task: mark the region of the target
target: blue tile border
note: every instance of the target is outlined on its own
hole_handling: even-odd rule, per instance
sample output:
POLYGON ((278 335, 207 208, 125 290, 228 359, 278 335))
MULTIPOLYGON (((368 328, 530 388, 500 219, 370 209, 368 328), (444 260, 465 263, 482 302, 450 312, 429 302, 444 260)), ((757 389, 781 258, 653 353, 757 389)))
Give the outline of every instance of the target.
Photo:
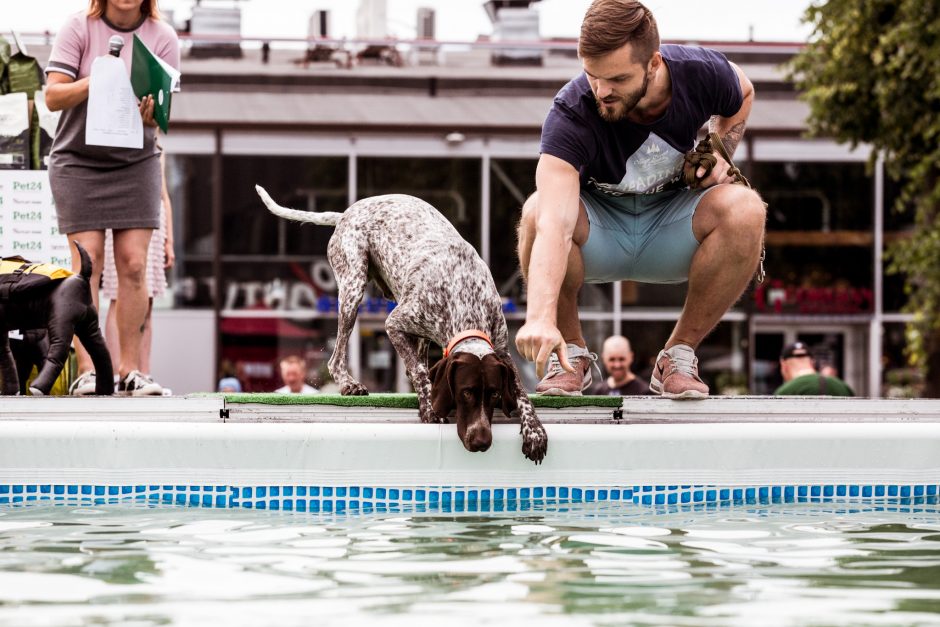
POLYGON ((725 486, 700 485, 562 486, 446 487, 423 486, 419 487, 282 485, 244 486, 214 485, 115 485, 93 484, 72 485, 43 483, 39 484, 0 484, 0 505, 40 502, 98 504, 126 501, 141 501, 205 507, 321 512, 332 512, 409 507, 421 507, 451 511, 504 511, 544 504, 585 503, 627 503, 643 506, 685 506, 783 503, 840 503, 907 504, 918 501, 936 500, 940 495, 940 484, 897 485, 861 485, 855 484, 813 485, 725 486))

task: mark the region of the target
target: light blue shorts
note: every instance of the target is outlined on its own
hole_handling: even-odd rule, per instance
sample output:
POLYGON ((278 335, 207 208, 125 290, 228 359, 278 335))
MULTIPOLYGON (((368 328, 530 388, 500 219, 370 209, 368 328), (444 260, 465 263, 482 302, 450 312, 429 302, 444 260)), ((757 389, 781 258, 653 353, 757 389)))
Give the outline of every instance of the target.
POLYGON ((622 280, 630 280, 648 283, 681 283, 687 280, 692 258, 699 245, 693 234, 692 221, 697 205, 705 193, 714 187, 703 190, 680 189, 652 194, 627 194, 623 196, 613 196, 594 190, 582 190, 580 198, 586 209, 590 225, 589 237, 581 249, 587 283, 607 283, 622 280))

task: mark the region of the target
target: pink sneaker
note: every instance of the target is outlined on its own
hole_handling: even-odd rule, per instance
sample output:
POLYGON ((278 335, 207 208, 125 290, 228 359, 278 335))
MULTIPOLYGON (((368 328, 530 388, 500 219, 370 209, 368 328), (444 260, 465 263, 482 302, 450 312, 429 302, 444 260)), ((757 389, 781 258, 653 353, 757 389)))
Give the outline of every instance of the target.
POLYGON ((536 393, 555 396, 582 396, 582 391, 590 387, 593 380, 590 367, 597 361, 597 355, 573 344, 568 344, 567 349, 568 360, 576 372, 569 372, 562 367, 555 353, 551 354, 546 374, 536 387, 536 393))
POLYGON ((650 387, 653 392, 666 398, 677 399, 702 399, 709 396, 709 388, 701 379, 698 374, 698 360, 692 348, 681 344, 659 352, 650 382, 650 387))

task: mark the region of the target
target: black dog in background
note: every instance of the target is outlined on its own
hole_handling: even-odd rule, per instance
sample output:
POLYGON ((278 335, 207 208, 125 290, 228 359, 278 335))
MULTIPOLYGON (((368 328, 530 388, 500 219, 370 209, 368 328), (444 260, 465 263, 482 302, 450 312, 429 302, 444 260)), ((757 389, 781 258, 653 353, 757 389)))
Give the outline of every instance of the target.
POLYGON ((99 328, 98 314, 91 297, 90 284, 92 262, 84 248, 76 242, 81 261, 81 271, 66 278, 47 281, 37 281, 33 286, 25 280, 33 263, 25 262, 16 272, 0 275, 0 375, 3 395, 16 395, 20 390, 18 372, 9 343, 8 332, 13 329, 28 330, 45 329, 48 342, 48 349, 38 375, 29 389, 34 396, 47 395, 64 367, 73 335, 77 336, 89 353, 96 369, 96 393, 100 395, 113 395, 113 372, 109 352, 99 328))
POLYGON ((10 336, 10 348, 16 365, 19 382, 19 395, 26 395, 29 376, 35 366, 38 374, 42 367, 49 350, 49 344, 46 329, 38 329, 20 330, 20 337, 10 336))

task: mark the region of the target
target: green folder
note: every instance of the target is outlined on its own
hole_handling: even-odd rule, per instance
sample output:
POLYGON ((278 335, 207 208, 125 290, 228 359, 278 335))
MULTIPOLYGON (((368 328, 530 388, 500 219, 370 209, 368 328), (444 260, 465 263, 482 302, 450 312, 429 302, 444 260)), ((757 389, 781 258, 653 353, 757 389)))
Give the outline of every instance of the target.
POLYGON ((154 117, 159 127, 164 133, 168 133, 171 103, 171 95, 176 89, 179 79, 179 73, 174 69, 156 56, 142 41, 135 33, 133 40, 131 75, 131 84, 136 97, 141 98, 149 94, 154 97, 154 117))

